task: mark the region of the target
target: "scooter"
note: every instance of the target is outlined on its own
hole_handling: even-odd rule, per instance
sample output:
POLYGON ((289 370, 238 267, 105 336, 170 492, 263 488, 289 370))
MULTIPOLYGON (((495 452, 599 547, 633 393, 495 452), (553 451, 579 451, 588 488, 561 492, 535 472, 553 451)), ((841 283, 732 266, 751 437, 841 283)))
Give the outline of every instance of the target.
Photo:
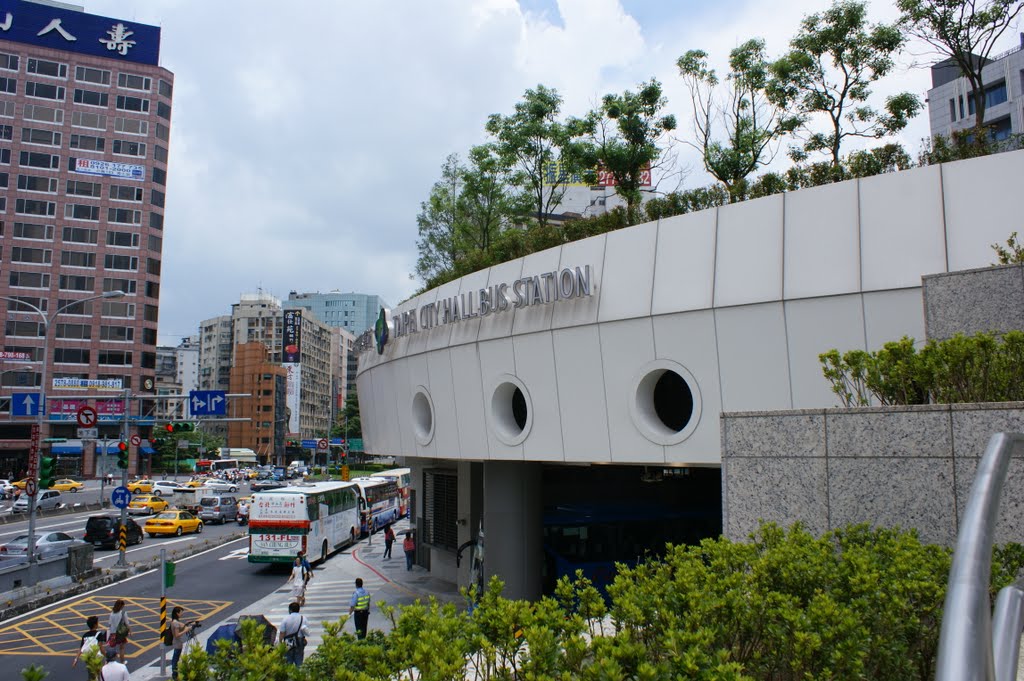
POLYGON ((237 513, 236 520, 238 525, 242 526, 247 525, 248 521, 248 514, 237 513))

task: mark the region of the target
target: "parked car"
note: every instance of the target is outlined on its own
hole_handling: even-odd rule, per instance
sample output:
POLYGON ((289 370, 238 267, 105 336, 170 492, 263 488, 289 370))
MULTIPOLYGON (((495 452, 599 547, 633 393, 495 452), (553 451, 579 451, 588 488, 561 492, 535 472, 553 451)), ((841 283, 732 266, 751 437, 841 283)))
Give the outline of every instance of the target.
POLYGON ((204 521, 222 524, 230 520, 235 520, 237 513, 237 500, 236 496, 222 495, 201 498, 199 502, 199 518, 204 521))
POLYGON ((129 482, 127 486, 132 494, 151 494, 153 491, 153 481, 146 479, 140 479, 129 482))
POLYGON ((169 505, 160 495, 142 495, 133 497, 127 508, 127 512, 132 515, 137 514, 150 515, 161 512, 167 509, 169 505))
MULTIPOLYGON (((117 545, 119 538, 120 519, 117 514, 91 516, 87 519, 84 537, 84 541, 95 546, 113 548, 117 545)), ((143 540, 143 530, 135 520, 129 517, 125 519, 126 539, 128 545, 140 544, 143 540)))
POLYGON ((172 510, 162 512, 151 518, 145 523, 144 530, 152 537, 161 534, 173 534, 179 536, 186 532, 201 533, 203 529, 203 522, 189 511, 172 510))
POLYGON ((158 496, 171 496, 182 487, 178 482, 170 480, 160 480, 152 482, 152 493, 158 496))
MULTIPOLYGON (((35 553, 40 558, 44 558, 66 554, 69 546, 86 543, 63 532, 53 532, 44 534, 35 533, 35 553)), ((28 533, 17 537, 13 540, 0 547, 0 556, 8 555, 27 555, 28 533)))
MULTIPOLYGON (((37 493, 36 504, 37 510, 50 510, 58 508, 63 505, 63 498, 60 491, 56 490, 44 490, 37 493)), ((22 494, 14 503, 11 509, 13 513, 27 512, 29 499, 28 495, 22 494)))
POLYGON ((288 487, 288 485, 285 481, 281 481, 270 478, 255 481, 251 485, 251 490, 254 492, 264 491, 288 487))
POLYGON ((48 488, 64 492, 76 493, 81 490, 86 486, 81 482, 69 479, 58 479, 48 488))
POLYGON ((25 490, 28 482, 29 478, 25 478, 11 483, 14 487, 20 490, 25 490))
POLYGON ((238 489, 237 485, 231 482, 213 479, 210 479, 205 481, 202 485, 203 488, 213 490, 217 492, 228 492, 234 494, 238 489))

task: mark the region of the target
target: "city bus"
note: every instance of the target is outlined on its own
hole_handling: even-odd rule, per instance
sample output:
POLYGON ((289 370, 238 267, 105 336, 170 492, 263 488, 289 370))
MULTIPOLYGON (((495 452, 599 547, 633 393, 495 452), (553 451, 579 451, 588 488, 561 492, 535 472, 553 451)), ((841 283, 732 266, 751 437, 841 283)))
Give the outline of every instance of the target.
POLYGON ((248 562, 253 563, 292 563, 299 551, 304 551, 311 562, 325 561, 331 553, 355 542, 360 535, 360 493, 358 485, 349 482, 320 482, 254 493, 249 514, 249 547, 248 562))
POLYGON ((399 493, 397 484, 393 478, 371 477, 357 477, 351 481, 358 486, 360 497, 360 508, 361 516, 360 521, 361 535, 366 536, 400 519, 399 508, 399 493))
POLYGON ((238 469, 240 466, 238 459, 216 459, 214 460, 197 460, 195 464, 195 470, 196 474, 205 475, 210 475, 218 471, 224 471, 234 469, 238 469))
POLYGON ((382 477, 394 479, 398 487, 399 495, 399 513, 401 517, 408 517, 410 513, 409 501, 411 486, 411 472, 409 468, 398 468, 383 471, 374 474, 374 477, 382 477))

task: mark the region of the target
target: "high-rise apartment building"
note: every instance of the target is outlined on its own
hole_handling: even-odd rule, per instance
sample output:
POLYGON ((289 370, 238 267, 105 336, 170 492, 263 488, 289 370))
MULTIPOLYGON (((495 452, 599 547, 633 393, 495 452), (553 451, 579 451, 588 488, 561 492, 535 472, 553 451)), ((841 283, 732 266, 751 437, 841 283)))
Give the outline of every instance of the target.
POLYGON ((356 376, 358 365, 357 357, 353 350, 356 338, 365 331, 373 327, 381 308, 390 309, 389 305, 379 296, 359 293, 298 293, 293 291, 289 295, 289 299, 283 302, 285 309, 301 308, 311 311, 316 317, 327 325, 341 330, 339 341, 340 356, 338 360, 341 368, 337 393, 342 404, 349 394, 354 394, 356 376))
POLYGON ((246 447, 255 450, 260 463, 271 463, 285 465, 284 456, 286 425, 286 370, 281 366, 279 356, 273 356, 263 342, 237 344, 231 375, 230 393, 252 395, 247 399, 239 399, 232 413, 234 418, 248 418, 248 421, 233 421, 228 424, 228 443, 233 446, 246 447))
MULTIPOLYGON (((101 435, 114 432, 125 404, 119 400, 124 389, 141 396, 155 391, 157 326, 174 74, 159 66, 161 28, 127 20, 92 15, 73 5, 12 0, 0 7, 0 209, 0 317, 4 325, 3 365, 0 376, 0 412, 11 412, 11 394, 42 389, 49 399, 46 422, 51 435, 70 438, 61 449, 63 471, 92 476, 98 468, 90 446, 74 439, 76 399, 83 395, 111 396, 99 410, 101 435), (46 366, 46 386, 42 386, 41 362, 46 366)), ((15 419, 0 427, 0 469, 18 475, 26 469, 30 426, 15 419)), ((153 405, 131 400, 128 409, 148 411, 153 405)), ((138 466, 134 451, 130 472, 138 466)))

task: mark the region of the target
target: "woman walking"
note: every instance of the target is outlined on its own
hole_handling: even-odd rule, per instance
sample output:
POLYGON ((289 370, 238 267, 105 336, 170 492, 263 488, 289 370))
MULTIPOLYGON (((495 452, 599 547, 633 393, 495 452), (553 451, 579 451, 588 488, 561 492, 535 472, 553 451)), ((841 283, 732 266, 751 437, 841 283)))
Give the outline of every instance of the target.
POLYGON ((125 601, 122 599, 116 599, 109 616, 106 640, 109 648, 117 650, 118 656, 118 660, 123 663, 125 658, 125 649, 130 633, 130 626, 128 617, 125 607, 125 601))
POLYGON ((411 532, 406 532, 403 542, 403 549, 405 554, 406 560, 407 571, 411 571, 414 562, 416 545, 411 532))
POLYGON ((395 541, 396 537, 392 528, 389 524, 385 529, 384 533, 385 549, 383 555, 383 559, 390 559, 392 556, 392 546, 395 541))
POLYGON ((290 595, 293 601, 297 603, 300 607, 304 605, 305 599, 305 590, 306 586, 305 573, 302 555, 297 555, 294 561, 291 573, 286 583, 290 583, 291 587, 290 595))

